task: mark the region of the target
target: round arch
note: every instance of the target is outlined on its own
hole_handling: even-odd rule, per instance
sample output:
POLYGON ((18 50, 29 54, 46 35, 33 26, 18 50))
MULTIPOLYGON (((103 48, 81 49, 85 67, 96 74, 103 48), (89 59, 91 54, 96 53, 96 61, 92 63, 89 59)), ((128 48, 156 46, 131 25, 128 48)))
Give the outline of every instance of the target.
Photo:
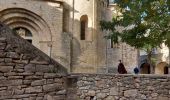
POLYGON ((29 30, 30 30, 33 35, 33 37, 37 42, 36 41, 35 46, 38 46, 38 42, 41 41, 51 41, 51 37, 52 38, 50 29, 48 25, 43 18, 42 18, 38 15, 26 9, 20 8, 7 8, 9 9, 5 9, 1 11, 0 12, 0 21, 3 23, 7 25, 12 29, 19 27, 23 27, 29 30))
POLYGON ((150 64, 146 63, 142 63, 140 67, 140 73, 143 74, 150 74, 150 64))
POLYGON ((159 62, 155 68, 155 74, 168 74, 168 66, 167 68, 168 63, 164 62, 160 62, 160 64, 159 62))

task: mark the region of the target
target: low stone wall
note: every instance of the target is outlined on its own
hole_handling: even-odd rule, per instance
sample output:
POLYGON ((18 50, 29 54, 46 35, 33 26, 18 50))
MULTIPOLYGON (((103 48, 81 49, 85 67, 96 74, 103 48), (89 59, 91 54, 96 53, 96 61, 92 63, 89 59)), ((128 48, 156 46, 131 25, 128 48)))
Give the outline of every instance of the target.
MULTIPOLYGON (((61 76, 53 73, 44 73, 40 72, 32 73, 28 72, 20 73, 11 72, 7 72, 5 73, 1 73, 0 80, 0 100, 38 100, 52 100, 52 98, 55 100, 65 100, 66 96, 65 83, 66 82, 64 77, 61 76)), ((15 67, 13 70, 9 70, 12 71, 14 71, 15 67)))
POLYGON ((103 74, 99 75, 91 74, 76 74, 68 75, 66 69, 58 63, 36 48, 20 37, 16 34, 15 34, 8 28, 2 24, 0 24, 0 100, 170 100, 170 76, 143 75, 107 75, 103 74))
POLYGON ((170 76, 166 76, 148 75, 81 75, 79 76, 78 74, 77 86, 77 99, 80 100, 170 100, 170 76))
POLYGON ((2 24, 0 24, 0 100, 65 100, 66 96, 66 81, 67 81, 66 77, 67 71, 65 68, 42 52, 20 37, 16 34, 13 33, 9 28, 2 24))

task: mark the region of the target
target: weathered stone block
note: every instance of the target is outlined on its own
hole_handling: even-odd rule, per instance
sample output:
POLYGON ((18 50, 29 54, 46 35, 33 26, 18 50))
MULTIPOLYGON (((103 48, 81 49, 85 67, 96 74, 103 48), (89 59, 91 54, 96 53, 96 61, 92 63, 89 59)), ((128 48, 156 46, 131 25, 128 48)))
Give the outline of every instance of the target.
POLYGON ((27 98, 27 100, 29 100, 29 97, 32 96, 36 96, 36 94, 24 94, 22 95, 14 95, 11 97, 16 98, 22 98, 22 100, 25 100, 23 99, 27 98))
POLYGON ((32 97, 29 97, 29 100, 36 100, 36 96, 32 97))
POLYGON ((6 42, 6 38, 5 37, 1 37, 0 40, 1 43, 5 43, 6 42))
POLYGON ((34 87, 30 87, 25 89, 25 93, 38 93, 42 92, 42 86, 36 86, 34 87))
POLYGON ((4 74, 5 73, 1 73, 0 71, 0 76, 3 76, 4 74))
POLYGON ((47 66, 49 65, 36 65, 36 72, 42 72, 46 73, 53 72, 53 69, 55 68, 51 67, 47 66))
POLYGON ((43 76, 37 76, 34 75, 30 76, 25 76, 25 79, 30 80, 39 80, 43 78, 43 76))
POLYGON ((124 91, 124 96, 127 97, 136 97, 138 93, 138 90, 134 89, 130 90, 128 90, 124 91))
POLYGON ((2 58, 6 57, 6 52, 0 51, 0 58, 2 58))
POLYGON ((35 74, 31 72, 24 72, 22 73, 17 73, 18 75, 25 76, 29 76, 35 74))
POLYGON ((23 76, 9 76, 8 79, 23 79, 23 76))
POLYGON ((4 62, 6 60, 4 58, 0 58, 0 62, 4 62))
POLYGON ((167 97, 165 96, 160 96, 159 95, 158 100, 170 100, 167 95, 167 97))
POLYGON ((23 69, 24 68, 24 64, 16 64, 15 67, 17 69, 23 69))
POLYGON ((5 58, 5 62, 8 63, 12 63, 12 58, 5 58))
POLYGON ((7 90, 7 87, 0 87, 0 91, 5 90, 7 90))
POLYGON ((7 53, 6 57, 11 58, 19 59, 20 58, 19 54, 18 54, 15 52, 7 52, 7 53))
POLYGON ((66 100, 66 96, 64 95, 60 95, 56 96, 53 96, 53 100, 66 100))
POLYGON ((6 43, 0 43, 0 50, 4 50, 6 46, 6 43))
POLYGON ((43 100, 44 97, 37 97, 36 100, 43 100))
POLYGON ((23 64, 28 64, 29 60, 13 60, 14 63, 23 64))
POLYGON ((60 84, 55 83, 53 84, 43 85, 43 88, 44 92, 49 92, 63 89, 63 86, 60 84))
POLYGON ((0 76, 0 80, 6 80, 7 78, 3 76, 0 76))
POLYGON ((109 96, 105 99, 108 100, 114 100, 116 99, 112 96, 109 96))
POLYGON ((118 94, 118 88, 116 87, 114 87, 110 89, 110 95, 113 96, 117 96, 118 94))
POLYGON ((13 70, 13 66, 0 66, 0 72, 7 73, 7 72, 11 72, 13 70))
POLYGON ((95 96, 96 92, 93 90, 89 90, 88 93, 89 96, 95 96))
POLYGON ((36 72, 35 75, 42 76, 45 74, 42 72, 36 72))
POLYGON ((42 80, 36 80, 31 83, 31 86, 37 86, 40 85, 38 86, 43 85, 46 83, 46 80, 44 79, 42 80))
POLYGON ((26 85, 30 85, 32 81, 33 80, 23 80, 23 84, 26 85))
POLYGON ((57 75, 54 73, 45 73, 44 76, 44 78, 55 78, 57 75))
POLYGON ((27 64, 24 68, 25 72, 36 72, 35 65, 36 64, 27 64))
MULTIPOLYGON (((65 80, 62 78, 55 78, 54 81, 56 83, 62 84, 67 80, 65 80)), ((72 85, 76 85, 73 83, 73 84, 71 83, 72 85)))
POLYGON ((57 91, 56 94, 59 95, 66 95, 66 91, 67 92, 64 88, 64 90, 57 91))
POLYGON ((50 84, 54 83, 54 79, 47 79, 47 82, 45 83, 50 84))
POLYGON ((22 85, 22 80, 20 79, 16 79, 18 80, 7 80, 6 83, 7 81, 6 85, 9 86, 17 86, 22 85))
POLYGON ((99 93, 96 95, 97 99, 104 99, 106 96, 106 94, 104 93, 99 93))
POLYGON ((3 91, 0 91, 0 97, 4 96, 8 96, 12 95, 12 91, 5 90, 1 90, 3 91))
POLYGON ((15 89, 14 92, 15 95, 20 95, 24 94, 25 89, 15 89))
POLYGON ((19 72, 20 73, 24 72, 24 69, 14 69, 15 72, 19 72))
POLYGON ((34 64, 47 65, 49 64, 49 62, 42 60, 40 61, 30 61, 30 63, 34 64))

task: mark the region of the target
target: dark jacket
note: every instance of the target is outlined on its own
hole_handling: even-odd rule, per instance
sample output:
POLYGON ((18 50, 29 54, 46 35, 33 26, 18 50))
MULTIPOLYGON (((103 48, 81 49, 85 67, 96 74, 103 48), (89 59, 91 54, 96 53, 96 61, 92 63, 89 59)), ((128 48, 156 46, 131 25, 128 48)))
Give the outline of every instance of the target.
POLYGON ((127 72, 123 64, 124 63, 119 63, 118 68, 119 75, 120 74, 127 74, 127 72))

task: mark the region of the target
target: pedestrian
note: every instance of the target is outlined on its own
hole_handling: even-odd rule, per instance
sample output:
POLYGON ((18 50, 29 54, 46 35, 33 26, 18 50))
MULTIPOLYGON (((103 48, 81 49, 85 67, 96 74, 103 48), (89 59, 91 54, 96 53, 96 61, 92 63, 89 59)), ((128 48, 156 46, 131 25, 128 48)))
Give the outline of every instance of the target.
POLYGON ((134 69, 134 73, 137 74, 139 73, 139 71, 138 67, 135 67, 134 69))
POLYGON ((119 74, 127 74, 127 72, 125 68, 123 62, 122 64, 121 60, 119 60, 118 71, 119 74))

